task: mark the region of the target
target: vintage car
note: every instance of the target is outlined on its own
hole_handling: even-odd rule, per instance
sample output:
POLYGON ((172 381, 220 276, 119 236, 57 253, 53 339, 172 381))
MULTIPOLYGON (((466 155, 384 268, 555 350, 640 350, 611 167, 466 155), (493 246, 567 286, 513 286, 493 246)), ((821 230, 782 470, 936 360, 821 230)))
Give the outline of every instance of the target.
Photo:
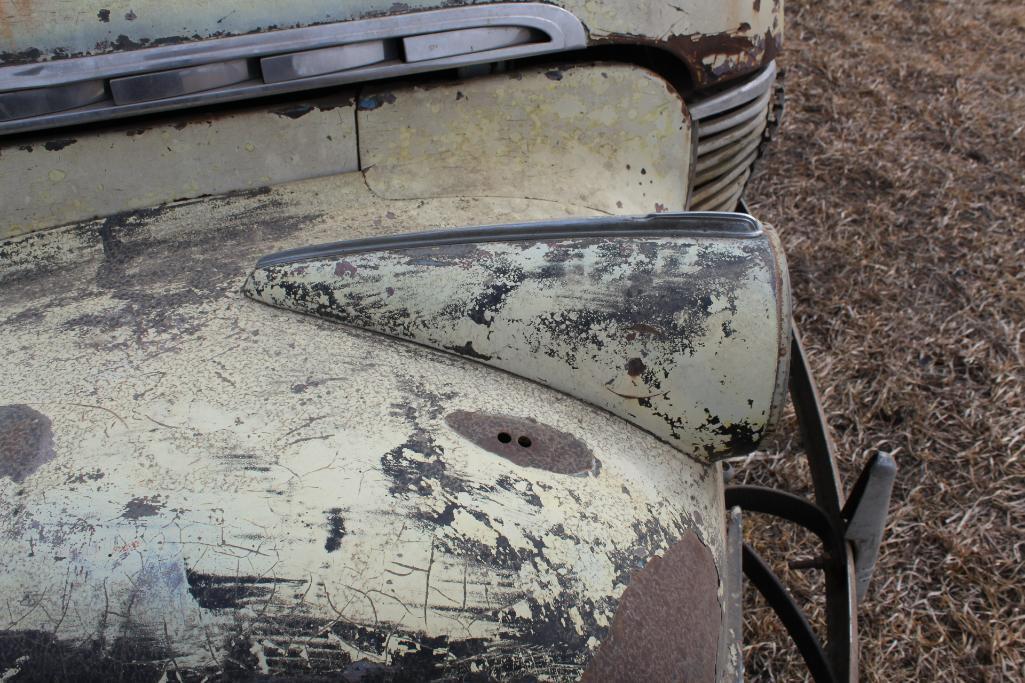
POLYGON ((436 680, 732 681, 743 678, 742 575, 776 608, 816 681, 857 679, 856 609, 874 564, 893 475, 893 461, 879 454, 846 499, 800 342, 792 330, 786 263, 777 234, 746 213, 741 193, 782 107, 775 62, 783 36, 780 0, 558 0, 551 2, 326 0, 178 3, 149 0, 33 0, 0 4, 0 680, 436 680), (779 581, 740 535, 743 510, 771 514, 809 529, 821 539, 827 599, 825 633, 816 633, 779 581), (722 460, 752 452, 780 417, 790 389, 815 485, 814 501, 773 489, 728 485, 722 460))

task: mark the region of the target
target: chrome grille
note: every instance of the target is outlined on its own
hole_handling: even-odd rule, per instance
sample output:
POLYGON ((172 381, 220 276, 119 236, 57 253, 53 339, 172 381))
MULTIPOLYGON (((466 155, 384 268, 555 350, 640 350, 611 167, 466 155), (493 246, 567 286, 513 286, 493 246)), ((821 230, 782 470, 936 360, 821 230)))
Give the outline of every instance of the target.
POLYGON ((749 80, 719 93, 691 103, 690 110, 698 135, 697 155, 690 209, 697 211, 731 211, 735 209, 751 172, 762 139, 769 123, 777 65, 773 62, 749 80))

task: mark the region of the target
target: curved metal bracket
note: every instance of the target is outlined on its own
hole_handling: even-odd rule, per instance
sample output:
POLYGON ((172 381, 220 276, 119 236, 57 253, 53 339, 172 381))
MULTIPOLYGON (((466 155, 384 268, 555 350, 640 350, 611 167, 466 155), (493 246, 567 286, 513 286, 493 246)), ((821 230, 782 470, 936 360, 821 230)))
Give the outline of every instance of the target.
POLYGON ((801 611, 778 579, 755 552, 744 545, 743 573, 758 589, 781 619, 799 650, 815 681, 857 681, 857 602, 864 596, 878 552, 895 474, 895 464, 887 454, 878 454, 871 459, 843 508, 840 503, 843 497, 833 444, 798 331, 794 325, 791 355, 790 389, 813 485, 814 501, 779 490, 753 486, 730 486, 725 489, 725 506, 776 516, 808 529, 822 541, 824 552, 811 566, 821 568, 825 573, 827 645, 823 646, 801 611))

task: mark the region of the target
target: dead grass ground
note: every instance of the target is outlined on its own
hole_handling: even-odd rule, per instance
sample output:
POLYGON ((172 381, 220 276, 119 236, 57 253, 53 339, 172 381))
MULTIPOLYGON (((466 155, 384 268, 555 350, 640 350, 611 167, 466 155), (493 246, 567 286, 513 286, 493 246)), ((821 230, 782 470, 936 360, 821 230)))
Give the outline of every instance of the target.
MULTIPOLYGON (((754 214, 780 228, 789 254, 797 312, 842 458, 841 466, 849 486, 865 458, 878 448, 895 454, 900 469, 884 548, 871 595, 861 609, 861 671, 863 680, 1025 680, 1025 360, 1025 188, 1025 5, 1020 0, 967 2, 937 0, 787 0, 786 72, 787 112, 778 139, 770 148, 747 196, 754 214)), ((764 679, 789 680, 800 676, 797 657, 776 648, 781 632, 762 603, 751 600, 748 666, 764 679)), ((799 461, 774 454, 740 468, 740 480, 808 489, 799 461)), ((771 526, 757 540, 767 553, 808 556, 801 538, 771 526)), ((808 572, 788 572, 799 596, 811 596, 815 586, 808 572)), ((785 454, 795 445, 784 440, 775 446, 785 454)))

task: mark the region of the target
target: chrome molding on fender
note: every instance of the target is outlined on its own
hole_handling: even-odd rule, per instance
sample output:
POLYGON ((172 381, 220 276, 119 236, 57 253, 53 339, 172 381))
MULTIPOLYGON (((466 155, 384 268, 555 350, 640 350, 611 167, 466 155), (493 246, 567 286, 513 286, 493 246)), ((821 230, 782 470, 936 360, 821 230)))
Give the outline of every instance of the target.
POLYGON ((599 237, 662 237, 683 235, 707 237, 753 238, 763 235, 762 225, 750 215, 707 212, 653 214, 644 216, 625 216, 567 219, 556 222, 529 223, 450 229, 350 240, 283 251, 263 257, 257 263, 257 268, 374 251, 459 244, 599 237))
POLYGON ((753 218, 739 214, 683 213, 624 218, 604 218, 430 232, 331 244, 283 252, 261 259, 243 287, 247 297, 270 305, 325 318, 460 355, 536 381, 603 408, 657 435, 688 456, 707 461, 751 451, 779 414, 784 393, 789 336, 790 305, 783 257, 776 241, 753 218))
POLYGON ((566 10, 542 3, 507 3, 483 6, 450 8, 142 49, 138 50, 0 68, 0 135, 236 100, 582 48, 586 42, 586 32, 579 20, 566 10))

